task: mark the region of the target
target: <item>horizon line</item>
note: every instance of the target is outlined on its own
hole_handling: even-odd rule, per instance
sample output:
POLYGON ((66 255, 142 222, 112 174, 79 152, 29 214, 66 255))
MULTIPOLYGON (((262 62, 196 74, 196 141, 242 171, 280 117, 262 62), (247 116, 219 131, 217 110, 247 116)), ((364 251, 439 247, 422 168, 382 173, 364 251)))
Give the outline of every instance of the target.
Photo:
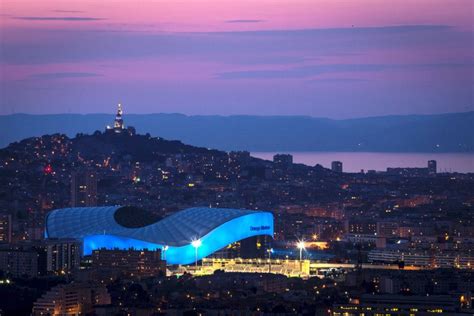
MULTIPOLYGON (((250 114, 230 114, 226 115, 222 114, 188 114, 176 112, 162 112, 140 113, 129 113, 125 112, 124 116, 132 115, 136 116, 157 115, 176 115, 188 117, 219 117, 223 118, 240 117, 274 118, 300 118, 323 119, 339 121, 374 118, 395 117, 434 116, 450 115, 474 113, 474 109, 472 110, 457 112, 432 113, 426 114, 423 113, 419 114, 414 113, 412 114, 388 114, 384 115, 362 116, 347 118, 335 118, 319 116, 315 116, 302 114, 301 115, 295 114, 274 114, 270 115, 250 114)), ((107 112, 85 113, 69 113, 65 112, 61 113, 26 113, 22 112, 6 114, 0 114, 0 117, 5 117, 18 115, 37 116, 47 116, 72 115, 77 116, 100 115, 114 115, 116 111, 108 113, 107 112)))

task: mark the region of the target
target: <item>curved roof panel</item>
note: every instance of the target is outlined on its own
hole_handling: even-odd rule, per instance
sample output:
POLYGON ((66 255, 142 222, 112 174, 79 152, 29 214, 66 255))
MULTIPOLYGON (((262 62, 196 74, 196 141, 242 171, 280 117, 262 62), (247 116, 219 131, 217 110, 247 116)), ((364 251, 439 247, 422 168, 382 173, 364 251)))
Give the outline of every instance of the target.
MULTIPOLYGON (((150 248, 150 245, 156 245, 156 249, 165 246, 175 248, 188 249, 192 240, 206 238, 213 241, 207 250, 207 255, 235 241, 257 235, 268 235, 273 236, 273 216, 270 212, 233 209, 196 207, 183 210, 148 225, 140 227, 119 224, 114 215, 122 206, 108 206, 106 207, 90 207, 68 208, 55 210, 48 214, 46 221, 46 234, 48 238, 77 238, 89 242, 85 247, 84 252, 103 247, 111 247, 110 245, 115 243, 124 247, 132 245, 136 248, 150 248)), ((177 249, 170 249, 171 254, 177 249)))

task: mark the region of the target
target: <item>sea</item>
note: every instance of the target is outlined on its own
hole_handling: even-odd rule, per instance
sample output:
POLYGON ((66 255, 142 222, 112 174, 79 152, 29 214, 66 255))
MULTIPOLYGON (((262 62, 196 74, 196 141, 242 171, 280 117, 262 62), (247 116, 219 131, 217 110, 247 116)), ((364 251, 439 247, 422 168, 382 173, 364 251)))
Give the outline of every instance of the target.
MULTIPOLYGON (((294 163, 300 163, 311 166, 318 164, 330 169, 332 161, 342 161, 344 172, 358 172, 370 170, 385 171, 389 167, 426 167, 428 160, 437 160, 437 172, 449 172, 470 173, 474 172, 474 153, 391 153, 369 152, 279 152, 277 153, 292 154, 294 163)), ((252 156, 267 160, 271 160, 277 152, 251 152, 252 156)))

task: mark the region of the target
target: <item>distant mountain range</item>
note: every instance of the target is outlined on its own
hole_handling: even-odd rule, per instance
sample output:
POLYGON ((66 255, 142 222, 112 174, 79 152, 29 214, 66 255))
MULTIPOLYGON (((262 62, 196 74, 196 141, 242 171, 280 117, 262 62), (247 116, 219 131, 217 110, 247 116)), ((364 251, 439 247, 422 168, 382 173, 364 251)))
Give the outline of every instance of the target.
MULTIPOLYGON (((429 115, 388 116, 341 120, 300 116, 188 116, 180 114, 124 114, 125 125, 135 127, 138 133, 147 133, 167 139, 179 140, 187 144, 224 150, 273 151, 363 151, 388 152, 474 152, 474 112, 429 115)), ((107 125, 112 125, 114 118, 114 114, 66 114, 44 115, 15 114, 0 116, 0 149, 11 143, 28 137, 59 133, 64 133, 71 137, 78 133, 92 133, 97 130, 104 130, 107 125)))

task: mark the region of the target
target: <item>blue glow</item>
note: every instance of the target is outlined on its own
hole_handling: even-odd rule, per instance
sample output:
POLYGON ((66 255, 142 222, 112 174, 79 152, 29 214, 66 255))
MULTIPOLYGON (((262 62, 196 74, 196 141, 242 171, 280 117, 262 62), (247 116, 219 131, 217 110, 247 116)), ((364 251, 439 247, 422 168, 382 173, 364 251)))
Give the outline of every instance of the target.
MULTIPOLYGON (((204 236, 195 236, 194 239, 201 238, 202 244, 198 249, 198 260, 208 256, 218 250, 223 248, 232 243, 250 237, 260 235, 267 235, 273 237, 274 230, 273 221, 273 214, 266 212, 260 212, 235 218, 217 227, 204 236)), ((163 249, 164 245, 126 237, 106 234, 100 235, 88 235, 83 238, 84 244, 84 254, 87 255, 91 254, 93 250, 102 248, 111 249, 128 249, 133 248, 139 250, 148 249, 150 250, 163 249)), ((166 259, 169 264, 189 264, 195 262, 195 249, 191 244, 192 240, 189 240, 189 244, 184 246, 177 247, 169 246, 166 252, 166 259)))

